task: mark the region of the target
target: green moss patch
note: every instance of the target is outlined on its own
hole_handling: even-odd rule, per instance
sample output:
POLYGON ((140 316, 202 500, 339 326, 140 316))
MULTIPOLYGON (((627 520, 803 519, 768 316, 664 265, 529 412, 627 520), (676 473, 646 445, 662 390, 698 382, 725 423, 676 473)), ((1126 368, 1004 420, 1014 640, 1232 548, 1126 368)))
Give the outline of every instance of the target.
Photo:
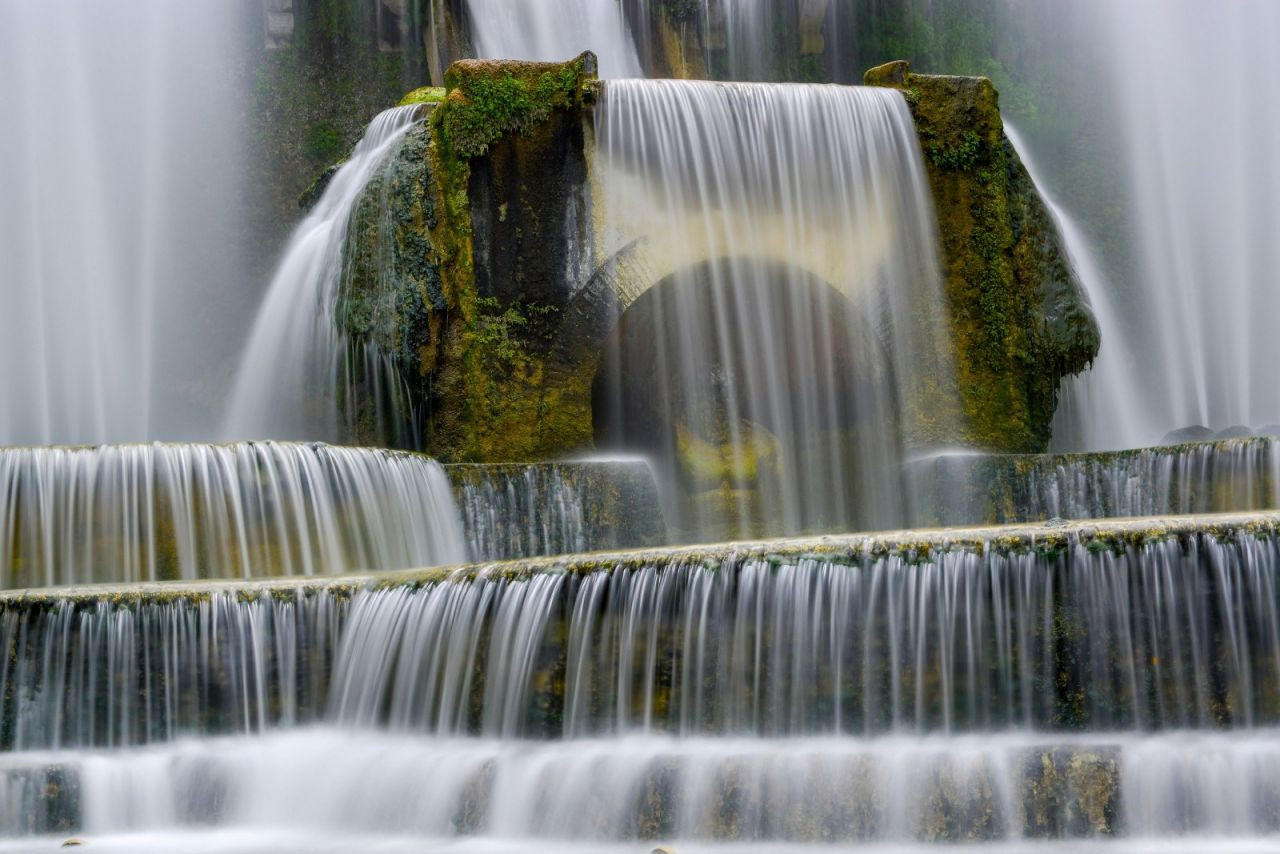
POLYGON ((1099 332, 1080 283, 1067 258, 1057 226, 1003 131, 997 92, 988 78, 915 75, 899 60, 867 71, 865 83, 902 90, 915 120, 938 216, 958 385, 962 393, 967 429, 960 439, 988 449, 1009 452, 1041 452, 1047 447, 1061 379, 1085 369, 1099 351, 1099 332))

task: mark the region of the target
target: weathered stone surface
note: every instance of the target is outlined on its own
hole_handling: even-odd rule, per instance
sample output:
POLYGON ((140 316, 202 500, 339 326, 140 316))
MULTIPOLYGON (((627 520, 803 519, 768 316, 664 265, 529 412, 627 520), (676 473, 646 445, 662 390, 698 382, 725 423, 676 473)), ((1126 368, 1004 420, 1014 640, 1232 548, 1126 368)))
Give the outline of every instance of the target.
POLYGON ((987 449, 1011 452, 1039 452, 1047 448, 1060 380, 1085 368, 1098 353, 1099 331, 1082 286, 1065 253, 1060 232, 1003 131, 996 90, 988 79, 911 74, 907 62, 892 62, 866 72, 865 83, 902 90, 915 118, 937 210, 945 265, 945 288, 950 310, 958 378, 968 422, 966 440, 987 449))
POLYGON ((1209 536, 1226 543, 1247 535, 1269 541, 1280 535, 1280 511, 1263 512, 1151 517, 1136 519, 1067 521, 1060 525, 1030 524, 923 529, 662 547, 531 558, 502 562, 325 577, 311 576, 250 580, 233 579, 101 585, 77 585, 0 591, 0 608, 20 609, 46 607, 60 603, 130 605, 206 599, 211 595, 233 593, 247 601, 267 596, 288 598, 325 591, 334 596, 349 596, 357 590, 417 585, 497 573, 506 578, 525 578, 548 572, 576 575, 667 565, 721 565, 727 562, 741 563, 754 559, 778 563, 803 559, 821 560, 839 564, 892 554, 924 559, 936 553, 971 551, 977 554, 1051 554, 1070 546, 1092 551, 1113 550, 1209 536))
MULTIPOLYGON (((428 91, 432 117, 411 130, 399 152, 370 183, 355 215, 347 262, 352 270, 338 321, 359 344, 371 344, 394 361, 412 405, 415 442, 446 462, 532 460, 590 446, 589 365, 551 365, 550 339, 583 259, 574 254, 589 243, 583 111, 591 104, 595 59, 587 54, 567 64, 461 61, 449 68, 445 97, 428 91)), ((356 388, 356 409, 363 414, 376 408, 379 401, 363 399, 356 388)), ((385 440, 385 436, 361 435, 356 440, 385 440)))

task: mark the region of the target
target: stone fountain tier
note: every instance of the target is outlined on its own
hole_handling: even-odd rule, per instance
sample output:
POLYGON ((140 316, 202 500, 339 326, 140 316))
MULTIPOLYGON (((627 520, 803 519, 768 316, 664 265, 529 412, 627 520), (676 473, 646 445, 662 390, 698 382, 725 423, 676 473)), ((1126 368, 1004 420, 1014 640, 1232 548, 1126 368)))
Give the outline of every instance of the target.
POLYGON ((1280 534, 1279 511, 1245 512, 945 527, 607 551, 334 576, 83 585, 0 591, 0 609, 11 612, 63 603, 78 605, 109 603, 139 605, 148 603, 199 602, 214 596, 231 594, 245 601, 265 597, 284 599, 327 593, 344 599, 363 591, 493 579, 525 580, 542 576, 583 576, 663 566, 703 565, 730 568, 758 560, 774 565, 794 565, 803 561, 855 567, 865 560, 893 556, 919 561, 946 554, 1009 556, 1024 554, 1056 555, 1077 550, 1120 553, 1154 544, 1212 538, 1230 541, 1239 536, 1267 539, 1280 534))
POLYGON ((163 742, 185 735, 243 734, 315 722, 455 735, 549 738, 591 736, 637 727, 699 736, 726 731, 804 736, 833 732, 983 732, 1011 727, 1036 731, 1214 729, 1280 725, 1279 512, 891 532, 613 552, 338 577, 76 587, 11 591, 0 596, 0 745, 22 749, 163 742))
POLYGON ((422 454, 309 443, 245 442, 219 445, 193 444, 108 445, 78 448, 0 448, 0 586, 9 588, 92 583, 302 575, 322 575, 660 544, 667 540, 653 472, 644 460, 629 458, 443 467, 422 454))
MULTIPOLYGON (((746 823, 784 814, 790 821, 752 830, 770 840, 1050 838, 1176 832, 1184 823, 1251 832, 1264 814, 1211 807, 1221 770, 1265 812, 1277 798, 1265 758, 1277 756, 1277 588, 1280 512, 892 532, 616 552, 343 577, 41 589, 0 593, 0 742, 13 752, 0 767, 0 815, 13 830, 80 832, 89 799, 98 816, 134 816, 134 799, 154 797, 138 780, 174 793, 174 814, 211 779, 239 803, 205 817, 217 823, 251 810, 256 769, 310 768, 301 756, 331 755, 338 772, 319 776, 375 793, 433 792, 445 809, 440 833, 483 833, 489 819, 516 821, 495 782, 538 773, 644 797, 621 801, 626 817, 555 827, 595 838, 665 838, 696 820, 700 838, 732 838, 746 823), (479 621, 442 623, 441 615, 484 601, 493 609, 479 621), (861 660, 876 665, 852 682, 831 676, 861 660), (880 700, 849 718, 839 711, 877 692, 880 700), (477 680, 458 694, 444 688, 467 673, 477 680), (753 656, 754 666, 740 671, 734 650, 753 656), (608 777, 582 774, 607 759, 608 777), (1179 811, 1188 802, 1206 805, 1204 814, 1179 811), (649 685, 625 700, 610 692, 649 685), (646 637, 658 655, 646 666, 646 637)), ((287 785, 300 798, 335 796, 303 769, 287 785)), ((599 792, 549 786, 582 817, 581 800, 599 792)))
POLYGON ((922 521, 935 524, 1004 524, 1060 518, 1075 519, 1199 513, 1239 512, 1280 508, 1280 439, 1267 435, 1107 452, 1041 454, 985 454, 962 450, 926 455, 906 464, 907 480, 913 487, 922 521))

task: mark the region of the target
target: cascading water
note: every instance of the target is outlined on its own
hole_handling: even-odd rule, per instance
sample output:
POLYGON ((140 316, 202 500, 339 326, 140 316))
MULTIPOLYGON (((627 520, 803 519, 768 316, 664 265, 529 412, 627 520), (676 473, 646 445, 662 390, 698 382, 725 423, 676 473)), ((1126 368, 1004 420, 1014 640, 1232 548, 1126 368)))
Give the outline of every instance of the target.
MULTIPOLYGON (((1072 216, 1048 193, 1042 191, 1041 196, 1057 223, 1073 266, 1085 287, 1100 328, 1100 351, 1094 365, 1084 373, 1065 379, 1060 393, 1061 401, 1054 422, 1054 444, 1064 449, 1083 448, 1131 448, 1154 442, 1178 425, 1154 398, 1157 386, 1142 381, 1134 369, 1141 355, 1137 338, 1126 331, 1125 321, 1092 246, 1072 216), (1105 419, 1094 417, 1099 412, 1108 413, 1105 419)), ((1047 187, 1026 144, 1016 129, 1006 123, 1005 132, 1037 187, 1047 187)))
POLYGON ((710 841, 766 844, 1051 839, 1123 836, 1140 843, 1193 851, 1201 835, 1232 845, 1275 831, 1280 674, 1280 551, 1272 519, 1225 523, 1217 535, 1192 531, 1090 536, 1080 530, 998 545, 937 536, 908 545, 852 538, 791 545, 788 556, 724 550, 715 564, 691 551, 570 564, 568 570, 424 575, 409 584, 378 589, 283 587, 252 599, 215 592, 200 600, 3 599, 0 739, 21 749, 4 757, 0 787, 9 827, 57 815, 107 846, 118 838, 159 849, 198 830, 235 851, 277 836, 291 845, 320 832, 349 843, 472 837, 465 851, 595 840, 635 851, 636 839, 675 839, 677 850, 733 851, 710 841), (184 735, 265 731, 266 735, 194 741, 184 735), (102 753, 67 748, 149 742, 150 746, 102 753), (310 720, 323 726, 282 732, 275 726, 310 720), (252 842, 219 835, 255 827, 252 842))
POLYGON ((468 555, 445 472, 434 461, 413 455, 316 445, 246 444, 229 445, 147 445, 92 448, 0 449, 0 557, 5 573, 0 586, 15 587, 114 582, 326 574, 459 563, 468 555))
POLYGON ((501 560, 662 544, 666 539, 659 498, 650 465, 644 460, 594 460, 583 462, 549 463, 530 465, 454 465, 447 467, 454 484, 473 561, 501 560))
MULTIPOLYGON (((422 110, 418 105, 389 109, 374 119, 348 159, 333 176, 314 209, 296 229, 269 289, 244 354, 224 432, 227 438, 322 439, 337 441, 346 438, 357 416, 346 393, 351 385, 366 380, 387 385, 389 395, 373 394, 373 398, 399 400, 397 372, 373 347, 352 344, 339 328, 338 313, 348 268, 344 252, 356 206, 375 172, 392 154, 422 110)), ((385 420, 392 426, 408 413, 387 413, 385 420)))
POLYGON ((158 0, 128 0, 107 4, 61 0, 0 4, 0 108, 7 129, 0 137, 0 272, 4 304, 0 314, 0 444, 204 438, 224 395, 221 378, 239 346, 249 300, 241 291, 246 265, 240 237, 244 143, 240 97, 241 42, 252 21, 243 4, 204 0, 175 4, 158 0))
MULTIPOLYGON (((271 443, 0 449, 0 587, 187 578, 188 583, 0 591, 0 850, 54 849, 72 831, 96 851, 422 850, 631 853, 670 839, 678 853, 949 849, 1267 850, 1280 838, 1280 516, 1261 515, 779 541, 418 569, 474 560, 660 541, 647 466, 597 476, 578 463, 442 467, 417 454, 271 443), (376 576, 317 579, 348 571, 406 568, 376 576)), ((879 526, 919 517, 914 453, 952 438, 956 415, 936 245, 917 137, 903 95, 887 90, 611 81, 601 89, 587 137, 594 133, 592 254, 605 261, 570 290, 616 320, 590 402, 599 444, 655 454, 676 536, 706 537, 879 526)), ((36 11, 0 9, 0 66, 21 84, 0 93, 20 132, 0 139, 4 163, 40 166, 0 205, 0 273, 12 273, 20 310, 0 318, 0 441, 138 437, 198 429, 165 384, 191 389, 170 340, 191 334, 187 289, 167 286, 234 278, 221 227, 235 192, 221 156, 237 150, 225 92, 208 81, 230 19, 199 2, 177 15, 160 3, 129 2, 111 14, 57 0, 36 11), (70 219, 77 253, 45 189, 86 201, 70 219), (172 96, 166 54, 201 68, 172 96), (45 67, 41 46, 73 33, 76 46, 45 67), (190 192, 188 173, 211 177, 207 192, 190 192), (191 233, 209 256, 180 252, 191 233), (154 307, 180 293, 183 314, 154 307)), ((1275 108, 1193 74, 1181 54, 1233 69, 1227 33, 1255 53, 1254 92, 1270 93, 1275 69, 1256 33, 1277 29, 1272 11, 1206 9, 1176 0, 1187 21, 1169 21, 1153 3, 1101 11, 1106 25, 1153 32, 1157 46, 1127 52, 1120 95, 1137 125, 1169 134, 1133 169, 1144 217, 1135 233, 1146 282, 1172 283, 1170 303, 1102 297, 1105 371, 1126 373, 1101 398, 1120 428, 1080 427, 1090 445, 1194 422, 1278 422, 1277 395, 1258 366, 1273 354, 1261 329, 1276 298, 1248 282, 1276 267, 1265 237, 1275 183, 1275 108), (1189 170, 1191 146, 1212 126, 1229 168, 1209 179, 1189 170), (1172 70, 1145 102, 1130 53, 1172 70), (1223 271, 1231 299, 1205 304, 1202 282, 1223 271), (1135 336, 1132 315, 1140 307, 1161 318, 1161 333, 1135 336)), ((350 439, 367 427, 352 388, 377 403, 403 403, 392 360, 369 342, 343 338, 344 287, 357 275, 346 247, 353 230, 387 231, 381 172, 424 107, 380 115, 293 239, 245 356, 227 434, 350 439)), ((1254 438, 1104 456, 987 457, 978 475, 987 501, 1013 517, 1199 511, 1274 505, 1280 470, 1276 439, 1254 438)), ((606 77, 639 73, 620 2, 467 1, 481 55, 565 59, 587 48, 600 51, 606 77)), ((772 77, 783 71, 767 47, 798 40, 801 63, 855 3, 725 1, 729 73, 772 77)), ((1103 287, 1097 266, 1079 252, 1079 230, 1057 211, 1089 286, 1103 287)), ((247 4, 309 26, 309 3, 247 4)), ((371 7, 379 24, 419 8, 389 1, 371 7)), ((944 505, 976 510, 972 482, 944 505)))
POLYGON ((703 0, 703 19, 718 32, 703 39, 709 43, 723 44, 721 57, 711 57, 709 66, 717 72, 717 79, 737 81, 778 81, 800 79, 817 79, 816 75, 802 76, 801 63, 809 60, 822 67, 824 49, 823 26, 829 12, 830 0, 798 0, 780 3, 775 0, 703 0))
POLYGON ((925 524, 997 524, 1054 519, 1091 519, 1175 514, 1199 514, 1280 508, 1280 438, 1254 438, 1116 452, 1031 455, 990 455, 970 452, 936 453, 913 460, 905 465, 925 524))
POLYGON ((635 44, 630 34, 620 0, 466 0, 474 44, 478 57, 488 59, 511 59, 561 62, 589 50, 599 56, 601 77, 614 78, 643 76, 635 44))
POLYGON ((1280 423, 1280 389, 1269 367, 1280 359, 1280 342, 1270 322, 1280 311, 1280 290, 1272 285, 1280 260, 1276 232, 1276 199, 1280 197, 1280 154, 1272 143, 1280 130, 1280 61, 1271 47, 1280 28, 1280 7, 1272 3, 1206 3, 1189 0, 1084 1, 1078 6, 1085 23, 1076 36, 1102 47, 1075 85, 1088 87, 1100 113, 1116 115, 1123 141, 1117 153, 1124 181, 1127 257, 1112 260, 1128 274, 1091 291, 1102 327, 1104 348, 1093 371, 1072 384, 1068 401, 1075 416, 1064 446, 1105 449, 1153 444, 1170 430, 1200 424, 1218 431, 1239 424, 1258 429, 1280 423), (1224 87, 1212 68, 1237 67, 1249 85, 1224 87))
POLYGON ((651 81, 608 81, 596 110, 600 207, 605 225, 598 252, 621 259, 644 277, 617 288, 625 309, 595 386, 597 444, 651 453, 679 532, 696 539, 902 524, 907 501, 891 466, 907 443, 927 440, 917 416, 930 409, 935 430, 945 434, 952 403, 933 212, 912 120, 900 93, 879 89, 651 81))

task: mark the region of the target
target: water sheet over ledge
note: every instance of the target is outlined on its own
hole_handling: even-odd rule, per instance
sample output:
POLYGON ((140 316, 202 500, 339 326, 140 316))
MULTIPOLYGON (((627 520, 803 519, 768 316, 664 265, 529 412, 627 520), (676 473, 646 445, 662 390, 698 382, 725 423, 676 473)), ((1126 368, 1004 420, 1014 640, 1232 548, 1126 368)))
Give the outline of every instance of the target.
POLYGON ((923 512, 923 524, 1006 524, 1055 518, 1078 519, 1248 511, 1280 508, 1280 438, 1257 436, 1112 452, 1010 455, 965 452, 941 453, 922 457, 903 466, 923 512))
POLYGON ((447 476, 434 460, 415 455, 313 444, 261 442, 220 445, 123 445, 69 448, 2 448, 0 458, 0 587, 323 574, 461 562, 468 556, 447 476))
POLYGON ((0 587, 339 574, 659 544, 666 539, 657 492, 648 464, 632 459, 490 466, 443 466, 420 454, 309 443, 248 442, 223 445, 128 445, 72 448, 0 448, 0 587))
POLYGON ((631 732, 696 736, 736 733, 780 736, 887 733, 1251 728, 1280 723, 1280 601, 1277 594, 1279 513, 849 536, 614 553, 341 578, 14 591, 0 596, 0 744, 21 749, 146 743, 186 734, 249 733, 310 721, 436 735, 531 739, 596 737, 631 732))
POLYGON ((577 461, 497 464, 451 464, 444 467, 453 487, 472 560, 489 561, 661 545, 668 540, 655 478, 649 463, 641 458, 620 459, 590 458, 577 461))

